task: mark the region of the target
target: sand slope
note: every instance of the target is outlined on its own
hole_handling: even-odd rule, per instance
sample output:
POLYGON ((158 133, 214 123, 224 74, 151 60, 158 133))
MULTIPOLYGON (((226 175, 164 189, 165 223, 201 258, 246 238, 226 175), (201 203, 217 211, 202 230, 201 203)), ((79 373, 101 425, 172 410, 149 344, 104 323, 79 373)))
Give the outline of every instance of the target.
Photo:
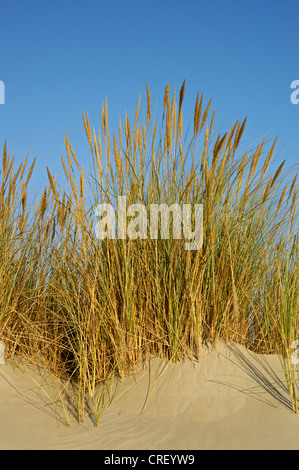
POLYGON ((94 427, 92 420, 87 416, 83 424, 78 424, 70 408, 71 426, 66 428, 52 401, 57 389, 38 367, 25 374, 8 361, 0 367, 0 449, 105 449, 109 450, 140 449, 158 450, 233 449, 299 449, 299 415, 293 415, 279 356, 257 355, 240 346, 220 344, 214 349, 203 346, 200 362, 172 364, 153 358, 132 376, 124 380, 120 387, 113 386, 111 393, 116 390, 113 403, 105 411, 98 427, 94 427))

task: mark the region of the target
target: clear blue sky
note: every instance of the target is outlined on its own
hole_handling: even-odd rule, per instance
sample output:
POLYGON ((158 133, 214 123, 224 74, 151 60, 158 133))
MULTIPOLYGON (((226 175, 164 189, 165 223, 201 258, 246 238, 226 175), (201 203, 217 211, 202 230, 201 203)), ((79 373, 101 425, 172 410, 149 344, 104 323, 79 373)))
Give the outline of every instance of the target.
POLYGON ((58 175, 61 171, 60 154, 65 154, 64 139, 66 130, 80 162, 88 167, 89 152, 82 121, 82 110, 89 113, 91 124, 97 129, 101 124, 101 103, 107 96, 109 111, 109 128, 115 131, 120 117, 124 118, 125 110, 134 114, 140 91, 146 104, 146 82, 150 87, 153 109, 156 102, 162 101, 166 83, 178 90, 185 78, 184 124, 193 119, 193 110, 197 91, 203 92, 206 104, 211 97, 216 111, 216 126, 225 131, 237 120, 248 116, 247 129, 244 136, 244 146, 249 145, 266 135, 272 139, 278 134, 279 164, 284 158, 289 166, 299 162, 299 105, 290 104, 291 82, 299 79, 299 5, 298 1, 256 0, 244 1, 158 0, 83 0, 38 1, 10 0, 0 4, 0 78, 5 84, 5 105, 0 105, 0 140, 1 152, 6 139, 9 149, 20 163, 29 151, 31 161, 37 155, 37 166, 33 182, 36 188, 46 180, 46 165, 58 175))

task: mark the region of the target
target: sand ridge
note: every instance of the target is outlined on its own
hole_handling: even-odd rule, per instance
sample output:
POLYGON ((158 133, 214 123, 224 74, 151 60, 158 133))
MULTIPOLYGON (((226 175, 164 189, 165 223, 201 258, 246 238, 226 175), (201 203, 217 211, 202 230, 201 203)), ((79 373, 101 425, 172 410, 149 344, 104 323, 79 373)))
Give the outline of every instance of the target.
POLYGON ((290 400, 279 356, 255 354, 238 345, 220 343, 215 347, 203 346, 199 362, 168 363, 157 358, 152 358, 121 383, 114 383, 110 390, 111 405, 104 411, 99 427, 94 427, 92 419, 87 416, 83 424, 79 424, 71 412, 71 427, 65 426, 54 405, 55 385, 40 369, 36 368, 27 373, 22 372, 9 361, 0 367, 0 449, 137 449, 154 450, 177 449, 299 449, 299 416, 292 413, 290 400))

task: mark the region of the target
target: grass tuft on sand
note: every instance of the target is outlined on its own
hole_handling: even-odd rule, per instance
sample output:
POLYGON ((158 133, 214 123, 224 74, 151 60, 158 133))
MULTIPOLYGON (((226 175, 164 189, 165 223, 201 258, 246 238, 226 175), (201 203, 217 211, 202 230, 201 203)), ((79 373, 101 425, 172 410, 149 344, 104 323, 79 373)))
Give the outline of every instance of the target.
POLYGON ((89 171, 84 168, 71 145, 67 133, 65 139, 66 156, 61 156, 65 179, 59 182, 47 167, 48 182, 39 198, 28 201, 29 185, 35 161, 28 167, 28 158, 16 169, 5 142, 0 176, 0 339, 5 343, 8 356, 42 357, 55 377, 75 383, 78 420, 84 422, 86 395, 92 404, 97 425, 105 399, 96 390, 101 383, 108 387, 114 375, 122 377, 135 369, 149 353, 175 362, 199 357, 202 342, 233 341, 255 352, 281 354, 294 411, 298 414, 298 366, 291 359, 291 346, 299 335, 299 277, 297 197, 298 183, 292 168, 274 164, 277 139, 271 142, 262 141, 244 152, 240 149, 246 121, 234 123, 225 133, 214 128, 215 110, 210 116, 211 100, 205 105, 203 95, 197 95, 192 126, 184 133, 183 118, 184 82, 176 102, 176 90, 171 97, 169 83, 165 89, 161 123, 152 116, 151 96, 147 85, 146 108, 142 115, 140 96, 133 124, 125 113, 124 128, 120 120, 118 131, 109 132, 107 99, 103 104, 101 129, 92 129, 87 112, 82 117, 91 156, 89 171), (203 247, 189 252, 184 247, 185 239, 174 239, 170 226, 170 239, 97 239, 95 229, 97 220, 94 214, 97 204, 109 203, 117 210, 117 197, 126 195, 128 206, 132 204, 203 204, 203 247))

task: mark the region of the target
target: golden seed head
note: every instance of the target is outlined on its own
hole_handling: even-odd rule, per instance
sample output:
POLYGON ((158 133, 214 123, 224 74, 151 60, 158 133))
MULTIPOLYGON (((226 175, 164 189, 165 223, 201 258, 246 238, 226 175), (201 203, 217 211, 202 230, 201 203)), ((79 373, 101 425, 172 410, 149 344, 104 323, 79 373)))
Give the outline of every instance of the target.
POLYGON ((148 84, 146 85, 147 97, 147 111, 146 124, 148 124, 148 122, 151 122, 151 93, 150 95, 148 84))
MULTIPOLYGON (((203 115, 202 122, 201 121, 200 132, 203 128, 205 123, 208 116, 208 115, 212 100, 210 98, 210 100, 207 106, 203 115)), ((213 125, 214 119, 214 115, 215 111, 214 111, 210 127, 210 133, 211 135, 211 130, 213 125)))
POLYGON ((199 129, 200 119, 200 113, 201 113, 199 101, 199 93, 198 91, 197 95, 195 107, 194 114, 194 136, 196 135, 199 129))
POLYGON ((163 113, 163 119, 165 115, 165 110, 167 106, 169 110, 170 104, 169 92, 170 86, 168 82, 165 88, 164 98, 163 113))
POLYGON ((108 131, 108 109, 107 98, 105 98, 105 131, 106 135, 108 131))
POLYGON ((139 114, 140 106, 141 96, 140 94, 139 98, 136 111, 135 116, 134 131, 136 131, 137 125, 139 114))
POLYGON ((269 165, 270 160, 272 156, 277 140, 277 137, 276 137, 272 146, 267 156, 263 166, 261 174, 261 178, 263 177, 269 165))
POLYGON ((41 199, 40 206, 39 211, 40 209, 40 215, 43 220, 44 214, 45 212, 48 204, 47 199, 47 189, 45 188, 41 199))
POLYGON ((122 171, 122 163, 121 156, 118 150, 117 142, 116 139, 115 134, 113 131, 113 136, 114 154, 115 162, 118 175, 119 179, 121 179, 122 171))
POLYGON ((182 106, 185 90, 185 79, 184 81, 181 88, 180 92, 179 103, 179 113, 180 113, 182 106))

